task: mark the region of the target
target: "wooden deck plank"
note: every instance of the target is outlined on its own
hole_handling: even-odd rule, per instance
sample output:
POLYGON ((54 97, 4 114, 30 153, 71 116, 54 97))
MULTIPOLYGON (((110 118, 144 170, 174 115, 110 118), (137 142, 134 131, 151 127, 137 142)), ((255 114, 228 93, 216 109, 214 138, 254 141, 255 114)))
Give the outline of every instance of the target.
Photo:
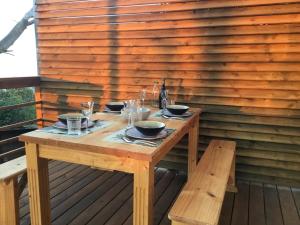
POLYGON ((264 198, 263 197, 263 185, 258 183, 254 183, 250 185, 249 207, 249 225, 264 225, 266 224, 265 219, 264 198))
POLYGON ((231 224, 232 214, 234 203, 234 193, 230 192, 226 192, 224 199, 224 201, 221 212, 220 216, 219 225, 229 225, 231 224))
POLYGON ((133 186, 132 182, 129 182, 133 179, 128 179, 127 185, 120 190, 122 191, 118 193, 106 206, 102 208, 101 212, 100 212, 86 225, 103 225, 110 219, 112 215, 116 213, 121 206, 130 198, 130 194, 132 191, 133 186))
MULTIPOLYGON (((50 198, 52 199, 60 193, 61 193, 69 187, 71 185, 70 182, 74 183, 80 179, 82 179, 85 174, 78 173, 77 176, 78 177, 73 178, 71 181, 67 179, 63 179, 65 180, 65 182, 58 186, 55 186, 54 183, 57 179, 53 179, 51 183, 50 181, 50 198), (69 183, 69 186, 68 185, 69 183)), ((20 207, 20 216, 22 217, 28 214, 29 212, 29 205, 24 205, 24 207, 20 207)), ((68 173, 69 172, 76 171, 75 168, 74 170, 66 172, 66 177, 68 173)), ((76 167, 80 169, 83 167, 78 167, 78 166, 76 167)), ((65 177, 59 177, 62 179, 65 177)))
MULTIPOLYGON (((158 210, 156 209, 160 206, 157 206, 158 202, 162 195, 163 196, 165 192, 165 191, 168 187, 168 186, 163 189, 161 186, 160 189, 157 191, 155 191, 154 208, 155 212, 158 210)), ((133 221, 132 223, 132 212, 131 214, 124 223, 123 225, 132 225, 133 221)), ((173 183, 173 182, 175 178, 170 182, 170 185, 175 183, 173 183)), ((155 216, 157 215, 154 215, 154 222, 155 220, 155 216)), ((155 221, 154 224, 156 224, 155 221)), ((177 193, 178 195, 178 192, 177 193)))
POLYGON ((275 185, 264 185, 264 194, 265 200, 266 220, 266 224, 269 225, 283 225, 282 213, 281 211, 280 204, 278 196, 278 193, 275 185))
POLYGON ((100 187, 109 185, 111 180, 115 176, 119 179, 121 178, 123 174, 116 173, 110 172, 105 172, 100 176, 96 179, 91 182, 88 186, 83 187, 80 191, 75 193, 60 204, 55 207, 52 212, 52 221, 54 221, 60 217, 68 210, 83 199, 84 198, 90 195, 96 189, 100 187))
MULTIPOLYGON (((86 224, 90 218, 96 217, 99 215, 99 211, 104 208, 105 209, 110 201, 114 200, 118 194, 128 186, 131 180, 131 176, 119 173, 107 181, 102 185, 97 188, 92 192, 74 205, 67 211, 55 221, 54 220, 53 224, 60 225, 68 224, 76 217, 76 213, 80 213, 83 215, 87 215, 92 217, 80 217, 85 219, 85 221, 80 220, 79 223, 79 218, 75 221, 78 221, 78 224, 86 224)), ((100 218, 97 222, 103 221, 103 218, 100 218)))
POLYGON ((233 212, 232 217, 232 221, 231 225, 248 225, 248 212, 249 188, 249 184, 244 182, 238 182, 237 185, 238 189, 238 193, 235 196, 233 212))
MULTIPOLYGON (((176 176, 169 184, 163 191, 161 188, 161 192, 157 192, 156 196, 155 194, 154 205, 154 223, 152 224, 158 225, 161 219, 161 214, 159 217, 157 214, 156 216, 157 212, 163 211, 167 212, 167 211, 170 207, 171 203, 173 203, 174 199, 178 194, 179 191, 182 187, 184 183, 184 180, 179 186, 177 192, 176 191, 176 187, 173 187, 171 186, 175 184, 178 185, 178 176, 176 176), (173 191, 175 195, 172 200, 165 199, 166 203, 168 200, 169 202, 168 207, 165 207, 167 206, 162 204, 165 203, 165 202, 161 203, 163 196, 167 194, 168 191, 171 187, 173 191), (162 208, 163 207, 165 208, 162 208)), ((124 223, 123 225, 132 225, 132 213, 124 223)), ((185 177, 184 179, 186 179, 185 177)))
POLYGON ((300 216, 300 189, 298 188, 291 188, 292 190, 293 195, 295 204, 296 204, 297 209, 299 218, 300 216))
POLYGON ((165 192, 164 192, 156 203, 155 205, 154 216, 154 224, 157 225, 158 225, 163 218, 163 217, 168 211, 169 206, 178 195, 180 190, 181 190, 186 180, 185 176, 184 176, 181 174, 177 174, 175 178, 168 187, 165 192))
MULTIPOLYGON (((51 213, 52 218, 56 218, 58 213, 59 214, 60 214, 60 210, 61 206, 64 210, 64 206, 65 206, 71 202, 72 202, 74 198, 80 199, 81 196, 85 194, 85 190, 90 188, 89 186, 94 184, 94 183, 98 181, 98 180, 104 173, 100 171, 95 171, 95 172, 86 177, 83 178, 83 179, 76 183, 71 187, 67 189, 62 193, 58 195, 51 199, 51 203, 52 215, 51 213)), ((23 223, 20 224, 22 225, 26 225, 30 223, 30 219, 28 214, 23 218, 22 219, 23 223)), ((63 210, 62 214, 65 211, 63 210)))
MULTIPOLYGON (((52 160, 50 160, 48 166, 49 164, 49 174, 52 174, 59 171, 64 167, 68 166, 68 164, 60 161, 52 160)), ((23 192, 21 196, 20 195, 20 200, 25 197, 27 198, 28 192, 27 187, 23 192)))
MULTIPOLYGON (((133 202, 132 197, 133 193, 131 189, 130 196, 127 200, 120 208, 117 213, 114 214, 106 223, 106 225, 108 225, 123 224, 126 219, 132 214, 133 202)), ((171 181, 174 177, 174 173, 173 173, 169 171, 163 171, 159 169, 157 169, 155 175, 155 199, 157 199, 158 194, 163 192, 164 189, 168 186, 169 182, 170 179, 171 181)))
MULTIPOLYGON (((68 163, 61 163, 53 161, 49 165, 51 177, 50 184, 51 191, 52 225, 62 225, 66 224, 75 225, 84 225, 82 224, 97 225, 132 225, 132 176, 124 173, 99 171, 85 166, 74 166, 68 163)), ((280 186, 277 191, 276 186, 272 185, 266 185, 255 183, 238 182, 237 184, 239 191, 237 194, 231 193, 226 193, 224 203, 222 209, 219 225, 294 225, 299 224, 300 194, 300 189, 280 186)), ((155 190, 154 225, 170 225, 171 223, 167 215, 170 208, 179 191, 182 187, 186 177, 173 171, 162 169, 157 169, 155 177, 155 190)), ((21 208, 21 225, 29 225, 28 197, 26 194, 21 200, 24 205, 21 208)))
POLYGON ((289 187, 278 186, 277 189, 279 194, 279 198, 284 222, 285 225, 299 225, 300 223, 300 221, 296 206, 295 204, 291 190, 289 187))
MULTIPOLYGON (((66 189, 67 184, 71 185, 80 177, 82 173, 80 172, 85 171, 86 171, 90 173, 93 172, 84 166, 77 166, 76 168, 72 170, 65 173, 64 176, 63 176, 50 180, 50 187, 51 191, 50 194, 51 198, 55 196, 60 193, 66 189)), ((20 204, 20 208, 24 207, 28 202, 28 190, 27 187, 24 191, 26 190, 26 196, 23 197, 25 198, 20 199, 19 204, 20 204)), ((86 177, 87 173, 86 173, 82 175, 85 175, 86 177)))

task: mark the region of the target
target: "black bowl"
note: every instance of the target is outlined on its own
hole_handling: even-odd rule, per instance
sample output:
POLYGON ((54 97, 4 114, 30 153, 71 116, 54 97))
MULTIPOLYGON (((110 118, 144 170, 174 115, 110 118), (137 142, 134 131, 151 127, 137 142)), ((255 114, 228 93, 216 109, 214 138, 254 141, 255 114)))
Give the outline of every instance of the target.
POLYGON ((84 123, 85 122, 87 118, 83 114, 79 113, 65 113, 67 114, 62 114, 58 116, 58 120, 62 122, 65 125, 67 125, 67 118, 79 118, 77 117, 81 118, 81 123, 84 123))
POLYGON ((165 124, 161 122, 155 121, 139 121, 134 123, 135 128, 144 135, 150 136, 154 136, 158 134, 160 132, 165 128, 165 124))
POLYGON ((124 103, 122 102, 109 102, 111 103, 107 103, 106 106, 106 107, 112 111, 121 111, 124 107, 124 103))
POLYGON ((181 115, 188 111, 189 109, 189 107, 184 105, 168 105, 167 108, 167 110, 171 113, 175 115, 181 115))

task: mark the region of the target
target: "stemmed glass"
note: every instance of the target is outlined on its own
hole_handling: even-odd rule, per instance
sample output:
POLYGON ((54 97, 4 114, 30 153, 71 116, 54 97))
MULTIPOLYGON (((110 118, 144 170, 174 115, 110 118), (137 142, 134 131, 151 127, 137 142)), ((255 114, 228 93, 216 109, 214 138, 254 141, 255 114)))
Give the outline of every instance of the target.
POLYGON ((142 108, 144 108, 144 103, 146 96, 146 89, 142 89, 140 92, 140 99, 142 102, 142 108))
POLYGON ((83 115, 86 116, 86 132, 88 132, 89 123, 91 116, 93 113, 94 102, 90 101, 92 102, 85 102, 81 103, 81 106, 82 110, 81 110, 83 115))

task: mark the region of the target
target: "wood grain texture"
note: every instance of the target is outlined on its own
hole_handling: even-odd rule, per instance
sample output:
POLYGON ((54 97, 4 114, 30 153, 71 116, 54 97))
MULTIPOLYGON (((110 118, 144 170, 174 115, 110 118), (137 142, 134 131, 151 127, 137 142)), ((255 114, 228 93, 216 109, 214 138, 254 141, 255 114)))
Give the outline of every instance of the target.
POLYGON ((20 157, 9 161, 0 165, 0 181, 3 181, 8 180, 11 178, 16 177, 20 174, 25 172, 27 167, 26 166, 26 156, 22 156, 20 157))
POLYGON ((214 225, 218 224, 220 214, 229 176, 232 163, 234 158, 235 146, 235 142, 217 140, 213 140, 206 150, 197 166, 196 170, 193 173, 174 204, 169 214, 169 218, 172 220, 172 224, 193 224, 197 225, 208 224, 214 225))
POLYGON ((48 163, 48 159, 39 158, 38 154, 39 154, 37 145, 33 143, 26 143, 26 149, 27 169, 28 179, 29 197, 31 217, 31 224, 36 225, 50 225, 50 207, 49 186, 48 163))
POLYGON ((18 182, 17 177, 14 177, 7 180, 1 180, 0 183, 0 224, 11 225, 19 225, 19 214, 18 193, 18 182))
MULTIPOLYGON (((300 0, 255 0, 225 1, 213 0, 209 1, 179 0, 120 0, 116 1, 100 0, 93 1, 53 0, 37 0, 37 33, 39 52, 39 69, 41 76, 41 98, 44 102, 42 116, 46 119, 55 120, 58 114, 70 111, 84 101, 93 100, 101 107, 108 101, 138 98, 140 89, 145 87, 148 91, 147 98, 150 98, 153 82, 167 78, 167 87, 170 92, 170 97, 179 103, 202 108, 204 112, 199 140, 206 140, 204 144, 215 138, 234 140, 237 142, 237 174, 238 178, 267 180, 271 182, 285 182, 299 185, 300 129, 300 78, 299 74, 300 50, 300 0)), ((182 155, 168 155, 166 161, 180 168, 187 162, 185 145, 179 145, 182 155)))

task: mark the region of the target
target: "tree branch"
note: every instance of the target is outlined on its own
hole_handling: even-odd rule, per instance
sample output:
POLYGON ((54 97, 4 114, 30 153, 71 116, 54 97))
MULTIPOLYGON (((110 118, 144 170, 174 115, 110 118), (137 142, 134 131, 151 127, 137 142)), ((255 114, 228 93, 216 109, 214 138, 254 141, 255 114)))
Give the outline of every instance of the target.
POLYGON ((13 28, 0 42, 0 54, 2 53, 6 53, 8 52, 8 48, 14 44, 14 42, 18 39, 28 26, 29 26, 34 23, 34 7, 30 9, 24 16, 13 28))

